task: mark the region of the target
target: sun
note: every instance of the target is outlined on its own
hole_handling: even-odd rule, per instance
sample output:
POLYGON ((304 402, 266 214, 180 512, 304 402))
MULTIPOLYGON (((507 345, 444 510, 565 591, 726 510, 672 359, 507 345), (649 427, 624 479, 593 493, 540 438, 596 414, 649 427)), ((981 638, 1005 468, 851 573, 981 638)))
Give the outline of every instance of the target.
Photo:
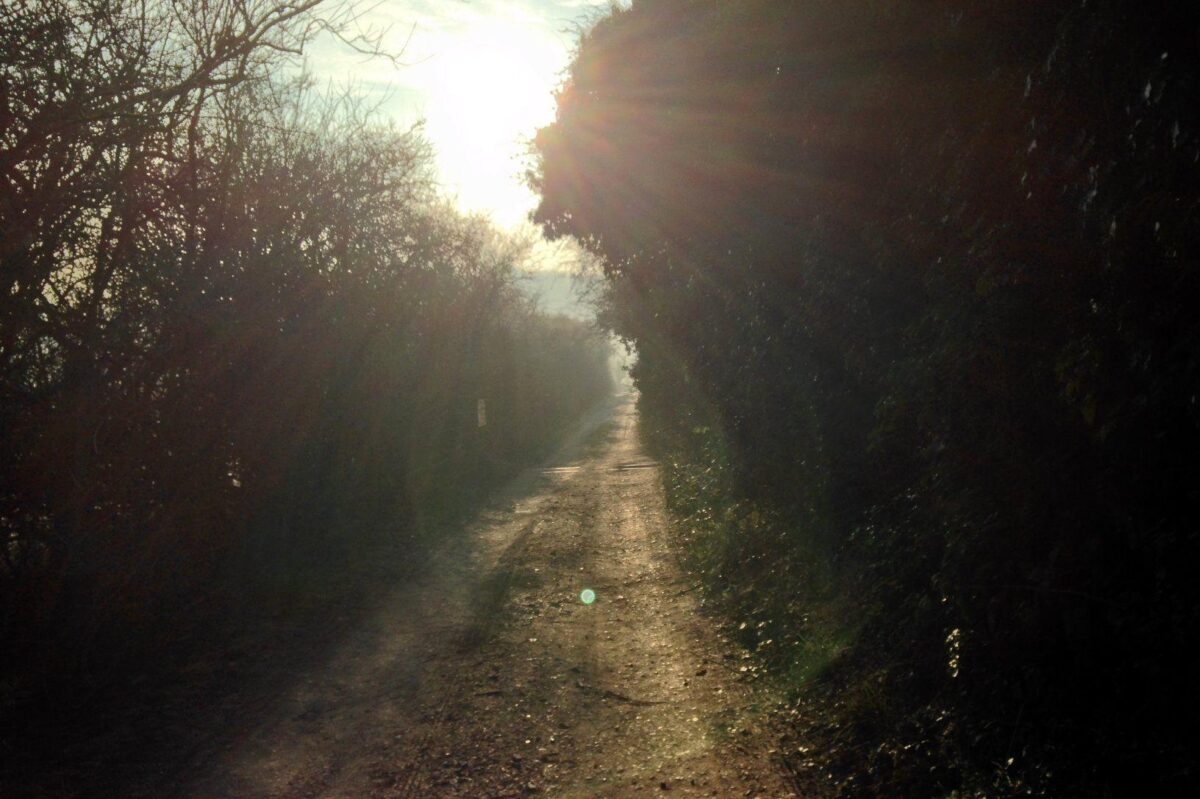
POLYGON ((515 26, 499 23, 479 27, 457 38, 434 58, 427 80, 432 101, 427 113, 427 131, 437 151, 439 163, 449 188, 466 208, 489 211, 502 224, 517 224, 534 205, 534 195, 520 181, 527 141, 539 127, 552 122, 555 108, 553 93, 558 74, 556 53, 537 37, 515 26))

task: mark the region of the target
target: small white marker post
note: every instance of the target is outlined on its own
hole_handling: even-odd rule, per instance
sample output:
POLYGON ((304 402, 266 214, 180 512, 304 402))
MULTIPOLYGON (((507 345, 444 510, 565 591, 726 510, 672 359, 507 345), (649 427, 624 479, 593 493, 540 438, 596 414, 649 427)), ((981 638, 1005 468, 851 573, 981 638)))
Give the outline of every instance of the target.
POLYGON ((477 428, 484 428, 487 424, 487 418, 486 403, 485 399, 481 398, 477 400, 477 428))

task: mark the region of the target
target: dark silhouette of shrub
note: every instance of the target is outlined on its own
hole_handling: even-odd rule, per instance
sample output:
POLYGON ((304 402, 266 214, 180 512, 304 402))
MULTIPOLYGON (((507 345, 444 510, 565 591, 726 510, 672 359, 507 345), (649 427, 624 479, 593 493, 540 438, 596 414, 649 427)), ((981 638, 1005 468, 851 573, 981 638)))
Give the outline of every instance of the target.
MULTIPOLYGON (((762 557, 833 563, 858 637, 821 684, 807 686, 832 716, 827 743, 855 728, 855 752, 841 763, 846 794, 923 795, 955 790, 1063 795, 1182 794, 1193 771, 1192 738, 1173 733, 1176 703, 1191 695, 1184 651, 1197 614, 1187 569, 1195 562, 1197 493, 1187 465, 1197 440, 1197 70, 1190 42, 1197 29, 1180 7, 1148 13, 1130 3, 924 3, 641 0, 602 19, 584 35, 559 101, 557 121, 537 136, 539 220, 550 234, 575 235, 606 258, 609 324, 638 348, 637 377, 648 425, 672 460, 704 464, 713 450, 693 443, 717 437, 726 473, 714 502, 762 506, 790 534, 768 545, 741 525, 720 526, 730 552, 720 578, 753 594, 762 557)), ((804 592, 799 567, 769 590, 804 592)), ((766 596, 745 605, 787 607, 783 598, 766 596)))
POLYGON ((93 675, 177 640, 192 625, 210 622, 233 577, 369 556, 382 545, 416 553, 436 529, 427 517, 452 518, 503 476, 546 451, 567 424, 608 389, 606 342, 585 325, 536 313, 514 284, 523 246, 440 202, 431 177, 430 153, 418 130, 400 131, 374 122, 348 100, 319 100, 278 60, 346 17, 314 17, 319 2, 291 4, 241 0, 217 6, 86 0, 7 5, 0 9, 0 468, 0 671, 9 704, 9 687, 66 675, 93 675), (493 425, 478 430, 474 407, 486 399, 493 425))

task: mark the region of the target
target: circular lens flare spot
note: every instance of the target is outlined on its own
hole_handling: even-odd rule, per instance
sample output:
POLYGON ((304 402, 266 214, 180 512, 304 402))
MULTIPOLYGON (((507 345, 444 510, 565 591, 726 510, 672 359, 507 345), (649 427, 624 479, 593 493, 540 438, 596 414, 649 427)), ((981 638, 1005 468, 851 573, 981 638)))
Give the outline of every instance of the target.
POLYGON ((586 605, 590 605, 594 603, 596 599, 596 594, 592 589, 588 588, 581 591, 580 596, 580 601, 586 605))

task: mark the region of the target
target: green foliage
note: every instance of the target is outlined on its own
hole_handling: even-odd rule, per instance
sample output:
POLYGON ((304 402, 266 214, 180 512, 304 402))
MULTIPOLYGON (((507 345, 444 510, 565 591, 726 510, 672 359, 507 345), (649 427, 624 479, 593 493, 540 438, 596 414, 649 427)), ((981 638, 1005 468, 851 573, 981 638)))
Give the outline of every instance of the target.
POLYGON ((1184 654, 1198 615, 1187 564, 1196 562, 1199 494, 1187 474, 1200 440, 1197 205, 1200 147, 1193 23, 1180 8, 1149 15, 1131 3, 966 3, 951 8, 923 3, 642 0, 601 20, 582 39, 553 124, 538 135, 540 219, 550 233, 577 236, 607 260, 609 325, 634 344, 647 424, 670 466, 668 483, 700 568, 736 600, 737 613, 801 596, 783 624, 805 639, 806 573, 816 561, 831 569, 842 612, 830 616, 853 644, 806 694, 825 727, 841 789, 849 795, 1182 793, 1194 770, 1193 737, 1171 733, 1176 702, 1191 695, 1184 654), (719 445, 688 439, 695 427, 719 432, 719 445), (769 579, 762 563, 781 564, 769 579))

